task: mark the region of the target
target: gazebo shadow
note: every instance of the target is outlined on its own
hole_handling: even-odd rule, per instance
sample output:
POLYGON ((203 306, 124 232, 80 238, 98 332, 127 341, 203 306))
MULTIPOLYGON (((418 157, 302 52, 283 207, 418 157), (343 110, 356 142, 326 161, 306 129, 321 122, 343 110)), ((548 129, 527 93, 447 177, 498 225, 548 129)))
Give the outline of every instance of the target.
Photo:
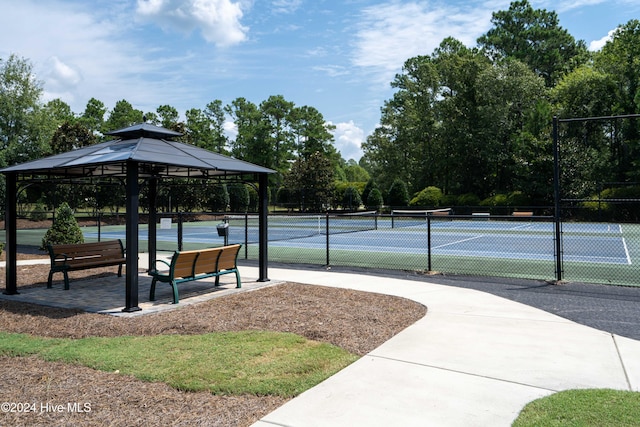
POLYGON ((54 282, 53 287, 48 289, 46 285, 35 287, 20 288, 20 294, 10 295, 0 294, 0 299, 23 302, 52 307, 74 309, 86 312, 106 314, 122 317, 132 317, 173 310, 217 298, 277 284, 277 282, 260 282, 253 278, 243 278, 241 289, 236 287, 235 275, 221 276, 219 287, 214 286, 215 278, 206 279, 180 284, 179 288, 180 304, 173 304, 172 288, 168 284, 158 283, 155 294, 155 301, 149 301, 149 291, 151 283, 151 277, 144 273, 138 275, 139 290, 138 294, 140 311, 130 312, 124 312, 122 303, 126 293, 125 278, 114 275, 103 277, 71 280, 70 290, 65 290, 62 281, 54 282))

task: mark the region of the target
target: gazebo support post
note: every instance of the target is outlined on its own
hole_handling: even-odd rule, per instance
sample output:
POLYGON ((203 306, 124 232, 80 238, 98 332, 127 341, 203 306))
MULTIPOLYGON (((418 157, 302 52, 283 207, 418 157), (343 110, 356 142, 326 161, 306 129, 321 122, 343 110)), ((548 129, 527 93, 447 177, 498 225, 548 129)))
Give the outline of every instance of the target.
POLYGON ((267 231, 268 211, 268 175, 262 172, 259 176, 259 256, 259 275, 258 282, 265 282, 270 280, 268 277, 268 235, 267 231))
POLYGON ((138 163, 134 161, 126 161, 126 305, 123 312, 133 312, 141 310, 138 306, 138 260, 139 246, 138 242, 139 198, 138 171, 138 163))
POLYGON ((150 271, 154 268, 156 259, 157 237, 157 207, 156 203, 157 193, 157 186, 158 182, 157 178, 152 178, 148 180, 149 190, 148 194, 149 200, 149 207, 148 230, 148 256, 149 260, 148 271, 150 271))
POLYGON ((15 173, 8 173, 6 176, 6 200, 5 221, 6 243, 5 252, 6 250, 6 282, 4 294, 11 295, 18 294, 17 289, 17 197, 17 177, 15 173))

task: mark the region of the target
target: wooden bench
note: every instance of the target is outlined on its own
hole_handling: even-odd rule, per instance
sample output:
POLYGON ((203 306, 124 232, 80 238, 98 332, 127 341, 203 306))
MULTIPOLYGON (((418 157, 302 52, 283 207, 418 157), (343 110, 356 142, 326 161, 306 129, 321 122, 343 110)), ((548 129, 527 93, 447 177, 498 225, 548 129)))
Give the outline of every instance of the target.
POLYGON ((512 216, 517 217, 529 217, 533 216, 533 212, 531 211, 516 211, 512 213, 512 216))
POLYGON ((149 297, 150 301, 155 301, 155 288, 158 281, 171 284, 173 292, 173 304, 179 303, 178 284, 212 277, 216 278, 214 286, 219 286, 219 279, 221 275, 235 273, 236 277, 237 288, 241 288, 241 281, 239 272, 237 268, 237 258, 241 245, 236 244, 220 247, 200 250, 182 251, 175 251, 171 259, 170 263, 163 260, 156 260, 154 268, 148 272, 153 277, 149 297), (156 268, 158 263, 164 263, 170 269, 161 271, 156 268))
POLYGON ((68 272, 72 271, 111 266, 118 266, 118 276, 122 277, 122 265, 126 263, 125 252, 122 241, 118 239, 109 241, 95 242, 90 243, 47 245, 51 263, 47 286, 48 288, 52 288, 52 282, 53 274, 59 272, 63 273, 64 277, 64 289, 69 290, 69 283, 68 272))

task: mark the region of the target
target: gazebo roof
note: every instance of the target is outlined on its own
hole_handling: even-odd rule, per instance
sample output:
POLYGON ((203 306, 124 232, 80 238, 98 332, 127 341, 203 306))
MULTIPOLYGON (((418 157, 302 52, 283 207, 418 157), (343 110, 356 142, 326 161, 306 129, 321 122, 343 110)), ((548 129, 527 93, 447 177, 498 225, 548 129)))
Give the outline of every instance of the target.
POLYGON ((107 133, 117 139, 1 169, 0 173, 12 173, 34 175, 51 175, 69 177, 126 176, 126 162, 131 161, 140 163, 140 177, 178 177, 205 178, 217 176, 274 173, 273 170, 206 150, 195 146, 170 140, 183 134, 168 129, 143 123, 107 133))

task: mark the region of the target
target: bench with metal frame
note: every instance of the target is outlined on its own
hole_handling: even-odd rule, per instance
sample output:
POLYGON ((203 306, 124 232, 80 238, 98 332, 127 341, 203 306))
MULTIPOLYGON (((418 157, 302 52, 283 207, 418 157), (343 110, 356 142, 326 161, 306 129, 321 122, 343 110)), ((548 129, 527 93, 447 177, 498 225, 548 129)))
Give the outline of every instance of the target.
POLYGON ((122 265, 126 264, 125 251, 122 242, 119 238, 118 240, 114 240, 88 243, 47 245, 51 263, 50 271, 48 277, 47 287, 52 288, 53 273, 62 272, 64 276, 64 289, 69 290, 69 283, 68 272, 73 271, 112 266, 118 266, 118 277, 122 277, 122 265))
POLYGON ((179 302, 178 284, 212 277, 216 278, 214 286, 219 286, 219 279, 221 275, 235 273, 236 277, 237 288, 241 288, 241 280, 237 265, 237 258, 241 245, 235 244, 219 247, 199 250, 181 251, 175 251, 170 261, 156 260, 154 268, 148 272, 153 277, 149 297, 150 301, 155 301, 155 290, 157 281, 168 283, 172 288, 174 305, 179 302), (164 264, 170 269, 162 271, 157 269, 158 262, 164 264))

